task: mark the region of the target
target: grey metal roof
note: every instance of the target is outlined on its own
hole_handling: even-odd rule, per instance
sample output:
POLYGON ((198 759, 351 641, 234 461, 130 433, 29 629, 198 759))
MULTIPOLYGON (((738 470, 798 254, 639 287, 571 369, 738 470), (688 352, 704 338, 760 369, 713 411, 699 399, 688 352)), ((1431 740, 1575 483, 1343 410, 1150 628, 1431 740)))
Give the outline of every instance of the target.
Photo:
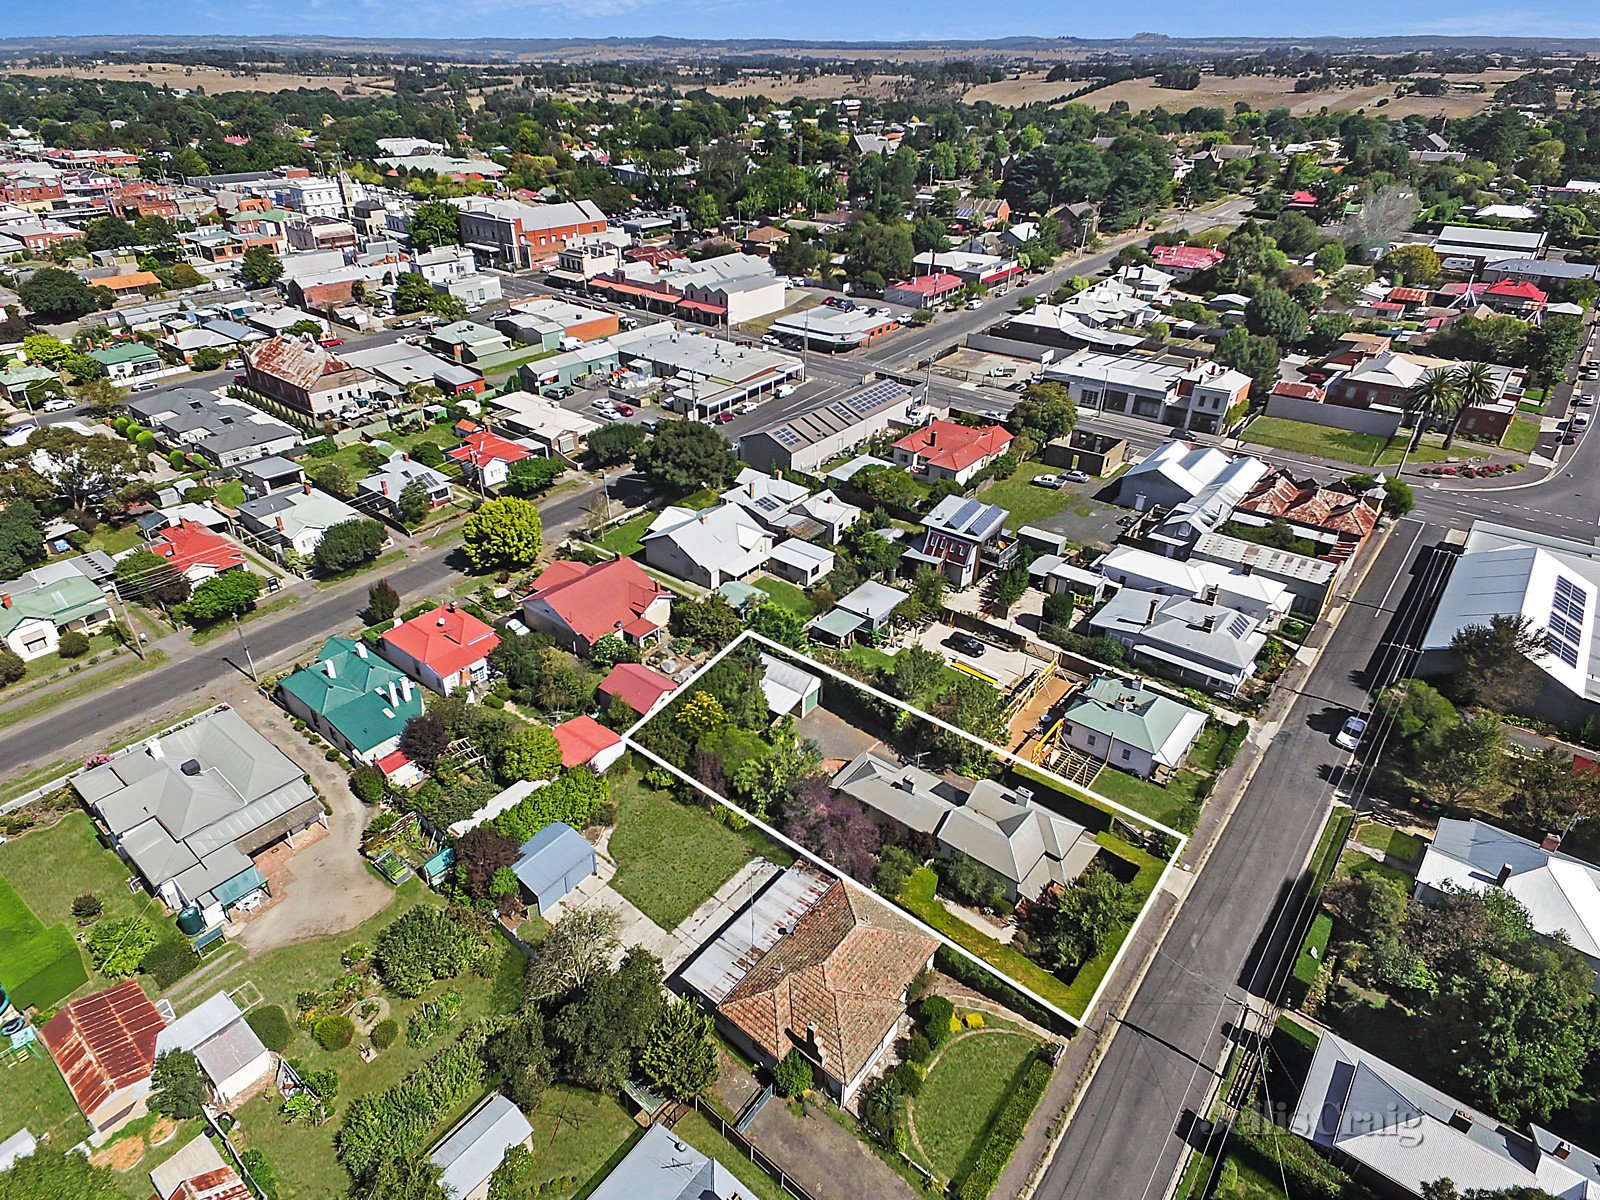
POLYGON ((497 1092, 491 1095, 435 1148, 430 1159, 442 1169, 441 1182, 447 1194, 458 1198, 470 1195, 492 1175, 509 1148, 527 1141, 532 1135, 532 1129, 523 1113, 505 1096, 497 1092))
POLYGON ((184 1051, 194 1054, 210 1080, 217 1086, 267 1054, 267 1049, 245 1020, 239 1008, 227 993, 219 991, 194 1009, 164 1027, 158 1034, 155 1052, 184 1051))
POLYGON ((876 624, 888 617, 899 604, 909 597, 909 593, 875 581, 867 580, 838 601, 838 607, 848 612, 857 614, 876 624))
POLYGON ((594 860, 594 850, 579 832, 563 822, 555 822, 538 831, 522 845, 519 858, 512 868, 520 882, 536 897, 543 897, 558 883, 576 869, 586 866, 592 872, 594 860))
POLYGON ((804 914, 810 911, 829 888, 831 882, 801 862, 775 876, 768 885, 719 932, 715 939, 706 942, 682 969, 681 980, 714 1005, 722 1003, 764 953, 771 949, 804 914))
POLYGON ((953 534, 978 542, 986 541, 1000 531, 1008 515, 1005 509, 974 499, 958 496, 947 496, 924 518, 922 524, 932 530, 953 534))
POLYGON ((1184 661, 1196 660, 1196 666, 1209 662, 1225 665, 1241 671, 1251 667, 1266 638, 1255 619, 1245 614, 1190 598, 1125 588, 1112 597, 1091 619, 1091 628, 1133 640, 1140 648, 1170 654, 1184 661))
POLYGON ((589 1200, 737 1200, 749 1192, 723 1165, 680 1140, 664 1126, 653 1125, 591 1195, 589 1200))

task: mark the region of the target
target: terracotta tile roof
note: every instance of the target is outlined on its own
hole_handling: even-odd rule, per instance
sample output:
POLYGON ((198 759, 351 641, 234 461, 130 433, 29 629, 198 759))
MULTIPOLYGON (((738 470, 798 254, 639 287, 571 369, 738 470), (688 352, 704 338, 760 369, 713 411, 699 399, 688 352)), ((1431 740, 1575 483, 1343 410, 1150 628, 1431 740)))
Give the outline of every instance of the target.
POLYGON ((242 566, 244 562, 243 552, 239 546, 223 535, 215 533, 197 522, 185 520, 179 524, 159 531, 155 542, 151 546, 152 552, 166 559, 181 573, 197 566, 210 567, 218 572, 242 566))
POLYGON ((597 689, 601 695, 611 698, 621 697, 636 712, 642 715, 650 711, 661 697, 676 690, 677 685, 669 678, 641 664, 624 663, 615 665, 597 689))
POLYGON ((561 748, 563 766, 569 768, 588 764, 607 749, 620 744, 621 738, 588 715, 582 715, 552 727, 552 732, 561 748))
POLYGON ((1312 400, 1321 402, 1323 396, 1322 389, 1311 383, 1296 381, 1280 380, 1273 387, 1272 394, 1312 400))
POLYGON ((929 465, 955 471, 959 471, 1004 452, 1013 439, 1013 435, 1002 427, 995 425, 974 428, 938 418, 894 443, 895 448, 918 456, 929 465))
POLYGON ((836 879, 812 908, 754 964, 719 1007, 719 1012, 774 1058, 782 1059, 794 1045, 819 1055, 830 1076, 849 1081, 864 1067, 905 1008, 903 997, 911 981, 933 955, 938 942, 893 914, 883 905, 857 895, 836 879))
POLYGON ((381 640, 415 660, 428 666, 442 677, 448 677, 485 659, 499 644, 500 638, 486 623, 452 603, 420 615, 386 632, 381 640))
POLYGON ((129 981, 64 1005, 39 1033, 60 1070, 75 1101, 90 1120, 97 1109, 115 1093, 149 1079, 154 1063, 157 1037, 165 1022, 136 981, 129 981))
POLYGON ((1372 532, 1379 515, 1378 510, 1359 497, 1321 487, 1312 482, 1300 484, 1281 471, 1263 479, 1238 505, 1238 510, 1277 518, 1309 528, 1329 531, 1360 540, 1372 532))
POLYGON ((620 558, 592 566, 565 560, 554 561, 537 579, 528 598, 544 601, 579 635, 591 643, 630 624, 638 618, 660 597, 670 593, 654 581, 631 559, 620 558))

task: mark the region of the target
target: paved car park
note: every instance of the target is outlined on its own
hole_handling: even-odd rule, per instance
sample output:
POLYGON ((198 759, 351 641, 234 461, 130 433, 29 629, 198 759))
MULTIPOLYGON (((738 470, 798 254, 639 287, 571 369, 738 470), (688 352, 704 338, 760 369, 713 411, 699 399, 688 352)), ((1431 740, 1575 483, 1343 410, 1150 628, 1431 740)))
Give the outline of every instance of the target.
POLYGON ((971 636, 946 624, 935 622, 919 631, 914 643, 941 656, 955 668, 970 670, 992 682, 1003 693, 1046 664, 1020 650, 1002 647, 976 638, 970 643, 962 640, 971 636))

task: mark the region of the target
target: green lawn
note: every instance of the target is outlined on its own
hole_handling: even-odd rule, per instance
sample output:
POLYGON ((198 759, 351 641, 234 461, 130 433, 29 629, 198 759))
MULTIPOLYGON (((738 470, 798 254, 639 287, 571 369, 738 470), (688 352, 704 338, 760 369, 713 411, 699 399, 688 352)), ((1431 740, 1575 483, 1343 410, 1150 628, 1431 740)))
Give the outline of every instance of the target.
POLYGON ((993 1123, 1037 1045, 1035 1038, 1019 1030, 988 1027, 959 1035, 942 1049, 913 1103, 911 1121, 918 1143, 940 1175, 953 1181, 963 1178, 973 1165, 993 1123))
POLYGON ((793 855, 754 828, 735 831, 708 809, 678 802, 665 792, 648 787, 635 774, 619 774, 614 770, 610 777, 612 798, 617 808, 617 824, 609 842, 609 852, 618 865, 612 887, 664 929, 672 930, 757 854, 785 866, 793 861, 793 855))
POLYGON ((1364 824, 1355 832, 1355 841, 1362 845, 1382 852, 1402 862, 1413 864, 1420 862, 1427 845, 1424 839, 1382 824, 1364 824))
POLYGON ((1032 461, 1023 464, 1009 480, 994 482, 984 488, 976 498, 1005 509, 1012 515, 1012 527, 1034 523, 1063 511, 1082 498, 1075 488, 1054 489, 1035 485, 1030 481, 1037 475, 1057 472, 1041 461, 1032 461))
POLYGON ((65 659, 58 653, 51 653, 27 661, 25 675, 19 683, 22 687, 63 673, 68 666, 75 664, 81 667, 87 667, 90 659, 104 654, 119 644, 116 638, 109 632, 101 632, 90 635, 90 648, 88 652, 73 659, 65 659))
POLYGON ((611 1096, 556 1084, 546 1091, 536 1112, 528 1115, 533 1131, 530 1147, 534 1158, 533 1179, 554 1185, 538 1191, 541 1200, 565 1200, 590 1193, 644 1132, 611 1096), (575 1178, 577 1184, 554 1183, 575 1178))
POLYGON ((36 1043, 27 1056, 4 1067, 3 1076, 6 1086, 0 1094, 0 1141, 25 1127, 42 1141, 45 1134, 50 1134, 52 1144, 65 1148, 74 1145, 89 1133, 88 1127, 54 1063, 42 1043, 36 1043))
POLYGON ((1411 874, 1380 862, 1357 850, 1347 850, 1336 865, 1335 877, 1362 877, 1370 875, 1383 877, 1392 880, 1409 892, 1415 884, 1411 874))
POLYGON ((682 1117, 673 1128, 673 1133, 683 1141, 720 1162, 746 1187, 757 1200, 788 1200, 788 1193, 783 1192, 776 1180, 747 1159, 737 1147, 727 1139, 698 1111, 694 1110, 682 1117))
MULTIPOLYGON (((118 662, 92 672, 72 676, 66 681, 23 694, 0 708, 0 721, 18 723, 92 693, 110 689, 114 683, 121 683, 166 661, 166 652, 156 649, 147 649, 145 659, 141 660, 131 653, 121 657, 118 662)), ((0 690, 0 701, 7 694, 0 690)))
POLYGON ((800 588, 786 581, 769 577, 755 580, 754 586, 762 590, 778 605, 791 611, 807 621, 816 614, 816 606, 800 588))
MULTIPOLYGON (((1277 417, 1259 417, 1243 433, 1243 441, 1337 461, 1365 466, 1398 464, 1406 444, 1407 433, 1390 440, 1371 434, 1364 434, 1277 417)), ((1408 462, 1443 461, 1447 456, 1441 448, 1426 441, 1406 458, 1408 462)))
POLYGON ((404 560, 407 556, 405 550, 396 548, 377 557, 332 575, 315 579, 315 586, 320 589, 329 588, 361 574, 404 560))
POLYGON ((1541 431, 1539 418, 1535 417, 1518 416, 1512 423, 1501 443, 1502 447, 1522 454, 1531 453, 1536 446, 1541 431))
POLYGON ((615 554, 625 557, 631 556, 642 549, 641 537, 658 514, 650 510, 609 530, 597 539, 597 544, 615 554))
POLYGON ((1184 832, 1192 831, 1198 811, 1194 806, 1195 792, 1203 777, 1191 770, 1181 769, 1175 773, 1166 785, 1159 785, 1108 766, 1098 774, 1093 786, 1095 791, 1153 820, 1184 832))
POLYGON ((244 485, 236 480, 231 480, 217 487, 215 498, 219 503, 228 507, 237 507, 245 502, 246 496, 244 485))

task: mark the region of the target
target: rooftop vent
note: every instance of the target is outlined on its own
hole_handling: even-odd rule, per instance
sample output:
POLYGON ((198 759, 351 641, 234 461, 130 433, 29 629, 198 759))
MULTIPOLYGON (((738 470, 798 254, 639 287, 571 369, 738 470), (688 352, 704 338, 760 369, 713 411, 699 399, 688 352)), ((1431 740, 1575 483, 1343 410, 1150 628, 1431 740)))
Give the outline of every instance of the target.
POLYGON ((183 762, 180 767, 181 772, 187 776, 193 777, 198 776, 201 772, 201 766, 196 759, 191 758, 183 762))

